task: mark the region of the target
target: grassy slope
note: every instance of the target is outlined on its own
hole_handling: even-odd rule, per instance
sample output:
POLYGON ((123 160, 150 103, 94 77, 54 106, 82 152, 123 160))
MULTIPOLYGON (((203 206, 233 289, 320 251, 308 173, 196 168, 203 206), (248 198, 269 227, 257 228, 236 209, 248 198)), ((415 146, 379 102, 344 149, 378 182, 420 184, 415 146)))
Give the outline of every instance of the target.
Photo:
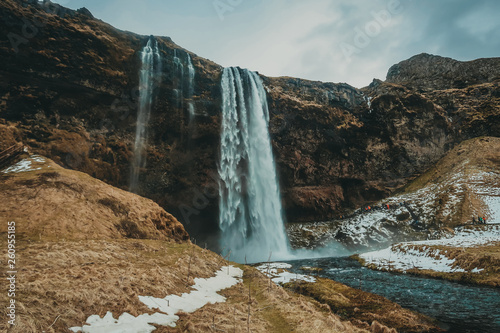
MULTIPOLYGON (((498 173, 500 169, 500 138, 487 137, 469 140, 456 147, 433 167, 406 187, 405 193, 415 192, 427 186, 444 182, 452 175, 463 172, 466 177, 482 172, 498 173)), ((500 243, 468 248, 457 248, 446 246, 432 246, 431 248, 446 250, 448 258, 456 260, 456 265, 462 268, 476 267, 485 270, 480 273, 444 273, 427 270, 412 269, 409 273, 445 279, 452 281, 500 287, 500 243)), ((449 224, 444 227, 471 223, 471 217, 479 215, 485 216, 489 215, 480 197, 473 190, 467 188, 468 192, 456 206, 456 210, 452 220, 448 220, 449 224)), ((500 180, 497 176, 488 186, 492 188, 500 188, 500 180)), ((446 193, 442 193, 440 200, 446 199, 446 193)))
POLYGON ((500 287, 500 242, 488 245, 469 248, 460 248, 445 246, 433 246, 430 248, 442 250, 441 253, 446 252, 446 256, 451 259, 455 259, 455 266, 467 269, 471 269, 475 268, 484 270, 479 273, 462 272, 452 273, 447 273, 437 272, 430 270, 422 270, 414 269, 407 272, 411 274, 424 275, 461 283, 485 285, 495 287, 500 287))
POLYGON ((0 173, 0 232, 6 232, 7 221, 17 221, 16 230, 26 236, 49 240, 72 239, 94 239, 141 238, 183 241, 189 239, 189 235, 177 220, 152 201, 110 186, 83 173, 64 169, 48 159, 26 158, 31 164, 33 171, 14 173, 0 173))
MULTIPOLYGON (((68 327, 82 325, 90 315, 102 315, 111 310, 115 318, 125 312, 135 315, 152 312, 138 300, 139 294, 160 297, 188 292, 196 277, 210 277, 227 262, 218 255, 190 243, 178 229, 176 233, 171 232, 178 222, 170 219, 168 214, 151 201, 112 187, 81 173, 60 168, 51 161, 33 163, 39 170, 1 176, 0 248, 7 249, 6 221, 16 220, 17 310, 17 325, 9 330, 5 320, 0 322, 0 330, 16 333, 43 332, 69 332, 68 327), (123 215, 129 216, 136 227, 125 230, 119 226, 123 215), (163 215, 163 224, 153 222, 163 215), (157 226, 167 226, 160 230, 157 226)), ((245 270, 244 282, 221 292, 228 298, 226 303, 210 304, 191 314, 181 314, 176 328, 160 327, 154 332, 210 332, 217 330, 246 332, 249 325, 252 332, 282 332, 292 330, 296 332, 365 332, 348 322, 344 322, 327 308, 308 298, 290 293, 275 285, 269 285, 269 280, 252 267, 239 266, 245 270), (250 308, 250 325, 247 319, 250 308)), ((0 267, 7 267, 6 250, 0 258, 0 267)), ((0 293, 0 304, 8 304, 7 293, 0 293)), ((7 280, 1 278, 0 289, 7 290, 7 280)), ((7 314, 5 307, 2 316, 7 314)))

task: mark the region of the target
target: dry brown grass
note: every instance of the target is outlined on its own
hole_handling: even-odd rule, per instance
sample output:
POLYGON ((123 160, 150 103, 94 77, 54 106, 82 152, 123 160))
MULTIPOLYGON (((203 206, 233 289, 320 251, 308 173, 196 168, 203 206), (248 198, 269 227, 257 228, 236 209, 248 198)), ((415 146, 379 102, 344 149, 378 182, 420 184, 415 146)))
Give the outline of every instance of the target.
POLYGON ((140 238, 186 241, 189 237, 183 227, 174 217, 150 200, 113 187, 80 172, 64 169, 48 159, 45 163, 33 162, 32 166, 41 170, 17 173, 0 174, 0 232, 6 232, 7 221, 16 221, 16 232, 32 239, 56 240, 61 239, 97 239, 140 238))
MULTIPOLYGON (((82 173, 64 169, 49 161, 32 164, 40 170, 0 176, 0 248, 7 248, 7 221, 16 221, 16 263, 17 267, 16 326, 9 329, 6 321, 0 322, 0 330, 15 333, 48 332, 69 332, 68 327, 82 326, 90 315, 104 316, 110 310, 116 318, 125 312, 135 315, 153 312, 138 300, 140 295, 162 298, 168 295, 189 292, 195 277, 209 278, 227 262, 216 254, 183 240, 187 235, 182 227, 173 217, 151 201, 107 185, 82 173)), ((176 328, 158 327, 157 332, 248 332, 315 332, 363 332, 349 323, 343 323, 325 307, 303 296, 293 295, 273 284, 254 268, 241 266, 245 271, 244 282, 222 292, 228 299, 226 303, 209 304, 191 314, 179 313, 180 319, 176 328)), ((0 259, 0 267, 6 267, 8 258, 5 253, 0 259)), ((8 303, 7 293, 0 293, 0 304, 8 303)), ((2 279, 0 289, 7 290, 7 279, 2 279)), ((5 307, 2 316, 7 315, 5 307)))
POLYGON ((466 161, 468 166, 473 167, 477 167, 486 171, 499 169, 498 158, 500 150, 500 138, 494 137, 481 137, 472 139, 463 142, 452 150, 434 166, 411 183, 405 187, 405 192, 413 192, 422 188, 431 183, 437 183, 455 173, 466 161))
MULTIPOLYGON (((62 242, 37 242, 26 240, 17 242, 18 292, 16 299, 17 305, 17 326, 8 332, 66 332, 68 327, 82 325, 91 314, 102 315, 111 310, 115 316, 127 311, 135 316, 144 313, 153 313, 138 299, 138 295, 149 295, 157 297, 164 297, 169 294, 179 294, 190 290, 186 281, 189 260, 191 260, 191 276, 202 277, 211 277, 224 261, 216 254, 187 243, 181 244, 171 242, 148 240, 125 240, 105 241, 101 240, 62 242), (57 317, 57 322, 49 328, 57 317)), ((7 330, 6 321, 1 321, 0 331, 7 330)), ((7 293, 1 293, 1 302, 7 301, 7 293)), ((6 238, 3 234, 1 248, 6 248, 6 238)), ((6 280, 2 278, 1 288, 6 291, 6 280)), ((6 257, 2 255, 1 266, 6 267, 6 257)))
MULTIPOLYGON (((144 313, 154 313, 138 300, 139 294, 157 297, 188 292, 194 282, 193 277, 211 277, 222 265, 227 264, 220 256, 189 243, 179 243, 154 240, 102 240, 53 242, 22 240, 17 243, 18 272, 17 325, 8 331, 14 333, 47 332, 68 332, 69 327, 82 325, 90 315, 97 314, 102 316, 109 310, 117 317, 125 311, 135 316, 144 313), (187 284, 188 270, 190 277, 187 284)), ((343 322, 327 308, 303 296, 291 294, 273 283, 269 289, 269 280, 254 268, 239 265, 244 269, 244 282, 221 292, 227 299, 226 303, 210 304, 191 314, 181 313, 177 328, 160 327, 154 332, 235 332, 247 332, 248 322, 249 286, 251 291, 250 314, 250 328, 251 332, 345 332, 364 332, 349 323, 343 322)), ((6 321, 0 322, 0 331, 7 331, 6 321)), ((7 300, 7 295, 3 292, 0 297, 2 304, 7 300)), ((4 234, 0 246, 6 248, 6 238, 4 234)), ((0 288, 6 290, 6 280, 2 279, 0 288)), ((2 256, 1 267, 6 266, 6 256, 2 256)))
POLYGON ((247 332, 249 327, 251 332, 302 332, 306 333, 315 332, 365 332, 348 322, 343 322, 326 307, 307 297, 289 292, 274 284, 269 287, 269 279, 254 268, 240 265, 244 272, 244 284, 239 284, 220 293, 228 299, 226 303, 208 305, 196 312, 196 316, 190 315, 181 316, 177 329, 163 328, 158 332, 185 332, 247 332), (248 327, 249 293, 250 288, 250 324, 248 327))

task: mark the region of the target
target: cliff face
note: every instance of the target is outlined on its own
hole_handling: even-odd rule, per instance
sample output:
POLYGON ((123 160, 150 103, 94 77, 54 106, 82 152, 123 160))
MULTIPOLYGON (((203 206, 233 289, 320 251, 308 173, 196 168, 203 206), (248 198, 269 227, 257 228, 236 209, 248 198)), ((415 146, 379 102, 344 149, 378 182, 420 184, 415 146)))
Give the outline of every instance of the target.
MULTIPOLYGON (((429 56, 417 56, 390 69, 387 82, 375 81, 368 87, 360 90, 345 84, 322 83, 286 77, 276 78, 262 77, 268 93, 271 137, 282 188, 286 219, 290 222, 329 219, 357 206, 386 197, 431 166, 456 144, 465 139, 482 135, 497 136, 499 132, 499 80, 492 68, 497 68, 498 59, 484 59, 466 64, 468 70, 464 72, 456 61, 429 56), (425 65, 436 69, 432 72, 425 65), (457 84, 461 80, 468 84, 457 84)), ((48 156, 61 165, 82 171, 116 186, 127 189, 132 155, 138 97, 140 54, 149 37, 118 30, 96 19, 87 10, 71 11, 58 6, 33 4, 23 1, 5 0, 0 5, 0 34, 9 37, 0 40, 0 61, 5 65, 0 68, 0 149, 21 140, 38 153, 48 156)), ((221 67, 181 48, 165 37, 156 37, 162 58, 162 77, 155 86, 152 113, 148 128, 147 166, 141 173, 139 194, 151 198, 179 219, 193 236, 217 231, 217 163, 219 152, 221 67), (190 53, 196 73, 193 97, 182 95, 183 82, 174 59, 174 51, 184 66, 190 53), (188 101, 193 101, 196 116, 189 121, 188 101)))
POLYGON ((424 96, 403 87, 383 83, 387 89, 373 87, 360 91, 344 85, 337 86, 340 91, 334 91, 326 84, 305 82, 300 89, 282 79, 264 80, 270 87, 271 110, 273 124, 285 124, 271 130, 275 143, 275 148, 285 193, 285 204, 288 214, 295 221, 319 220, 332 217, 336 214, 343 214, 342 209, 355 207, 367 201, 374 201, 384 197, 405 183, 407 179, 425 169, 442 156, 453 143, 454 130, 443 109, 424 96), (339 96, 339 100, 327 99, 328 94, 339 96), (318 95, 309 85, 314 86, 323 93, 318 95))
MULTIPOLYGON (((0 60, 4 65, 0 70, 0 107, 1 149, 21 140, 38 153, 48 156, 61 165, 82 171, 116 186, 127 189, 134 141, 139 91, 140 52, 149 38, 118 30, 92 17, 85 10, 71 11, 52 4, 40 5, 23 1, 6 0, 0 4, 0 35, 9 37, 0 41, 0 60)), ((149 144, 147 169, 142 171, 140 194, 153 199, 169 211, 184 219, 178 208, 183 202, 192 207, 194 191, 210 181, 209 172, 215 170, 219 134, 219 86, 220 66, 190 53, 196 72, 196 85, 193 99, 198 115, 194 124, 189 124, 188 115, 183 98, 177 98, 176 90, 181 90, 183 83, 174 61, 174 49, 183 65, 187 63, 187 51, 174 44, 169 38, 157 38, 162 58, 162 76, 155 87, 151 120, 148 127, 149 144)), ((211 202, 209 209, 213 218, 217 203, 211 202)), ((189 216, 195 221, 197 216, 189 216)))
POLYGON ((406 85, 406 86, 421 90, 438 90, 455 88, 456 89, 462 89, 469 86, 497 81, 500 79, 500 58, 478 59, 473 61, 463 62, 448 58, 423 53, 394 65, 390 68, 387 74, 387 82, 406 85))

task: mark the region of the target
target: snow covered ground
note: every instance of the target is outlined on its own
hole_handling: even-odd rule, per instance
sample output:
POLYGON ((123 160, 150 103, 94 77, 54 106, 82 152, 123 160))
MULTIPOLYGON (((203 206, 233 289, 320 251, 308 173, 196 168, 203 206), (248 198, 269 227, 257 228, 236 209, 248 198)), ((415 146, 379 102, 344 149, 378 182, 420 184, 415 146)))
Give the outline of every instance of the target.
MULTIPOLYGON (((373 264, 379 269, 397 270, 405 272, 410 269, 431 270, 438 272, 452 273, 453 272, 466 272, 462 268, 455 266, 455 259, 451 259, 446 256, 447 252, 437 249, 432 246, 445 246, 463 248, 487 245, 496 242, 500 242, 500 225, 484 226, 484 230, 475 230, 463 228, 458 228, 453 237, 443 239, 400 243, 385 249, 361 254, 360 256, 368 265, 373 264)), ((470 272, 477 273, 482 270, 475 268, 470 272)))
POLYGON ((194 312, 209 303, 213 303, 224 302, 226 298, 216 293, 219 291, 230 287, 240 282, 243 272, 240 268, 229 266, 223 268, 216 273, 216 276, 208 279, 196 278, 195 280, 194 290, 189 293, 185 293, 180 296, 174 295, 170 295, 163 298, 157 298, 149 296, 139 296, 140 301, 147 305, 151 309, 157 309, 168 314, 174 314, 181 311, 188 313, 194 312))
POLYGON ((87 325, 80 327, 73 327, 69 329, 74 332, 93 333, 122 333, 126 332, 135 333, 148 333, 153 332, 156 328, 152 324, 175 327, 176 323, 179 318, 175 313, 182 312, 190 313, 199 309, 209 303, 225 302, 226 298, 216 293, 240 282, 244 272, 239 268, 231 266, 225 266, 218 271, 215 276, 207 279, 197 278, 195 280, 194 290, 188 293, 185 293, 180 296, 174 295, 169 295, 164 298, 157 298, 149 296, 139 296, 140 300, 151 309, 157 309, 163 313, 158 312, 151 315, 147 314, 143 314, 136 317, 124 312, 118 319, 115 319, 110 311, 102 319, 97 315, 90 316, 87 320, 87 325))
POLYGON ((484 203, 488 206, 489 214, 489 218, 487 222, 489 223, 500 224, 500 195, 498 196, 484 196, 483 199, 484 203))
POLYGON ((33 162, 38 163, 45 163, 46 161, 44 158, 38 155, 33 155, 28 158, 26 158, 11 166, 2 171, 2 172, 6 174, 9 173, 17 173, 39 170, 43 169, 40 167, 36 167, 32 166, 33 162))
POLYGON ((263 263, 256 267, 261 272, 268 277, 270 277, 273 282, 277 284, 282 284, 294 281, 316 282, 316 280, 313 276, 292 273, 286 270, 292 267, 292 265, 285 263, 274 262, 276 263, 263 263))
POLYGON ((75 332, 108 333, 122 333, 126 332, 135 333, 148 333, 153 331, 157 328, 149 324, 154 324, 166 326, 175 327, 175 323, 178 319, 178 316, 155 313, 151 315, 145 314, 135 317, 127 313, 123 313, 118 319, 114 319, 111 312, 107 312, 105 316, 101 318, 97 315, 90 316, 87 320, 87 324, 82 327, 74 327, 70 328, 71 331, 75 332))

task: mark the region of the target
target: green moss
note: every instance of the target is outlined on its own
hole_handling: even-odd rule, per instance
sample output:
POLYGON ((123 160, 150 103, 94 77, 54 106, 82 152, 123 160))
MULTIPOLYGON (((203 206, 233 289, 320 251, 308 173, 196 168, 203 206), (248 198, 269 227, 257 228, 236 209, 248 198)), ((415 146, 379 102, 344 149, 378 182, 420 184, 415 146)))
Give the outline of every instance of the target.
POLYGON ((271 332, 279 333, 292 332, 293 328, 287 320, 280 311, 272 307, 270 307, 263 310, 262 313, 263 318, 270 324, 271 328, 271 332))
POLYGON ((345 320, 361 321, 370 324, 375 317, 382 324, 402 331, 411 332, 426 332, 438 330, 434 320, 421 314, 405 309, 381 296, 365 292, 328 279, 321 278, 317 278, 316 282, 312 283, 306 282, 292 282, 285 284, 285 288, 295 292, 312 298, 321 303, 326 304, 331 308, 331 310, 345 320))

